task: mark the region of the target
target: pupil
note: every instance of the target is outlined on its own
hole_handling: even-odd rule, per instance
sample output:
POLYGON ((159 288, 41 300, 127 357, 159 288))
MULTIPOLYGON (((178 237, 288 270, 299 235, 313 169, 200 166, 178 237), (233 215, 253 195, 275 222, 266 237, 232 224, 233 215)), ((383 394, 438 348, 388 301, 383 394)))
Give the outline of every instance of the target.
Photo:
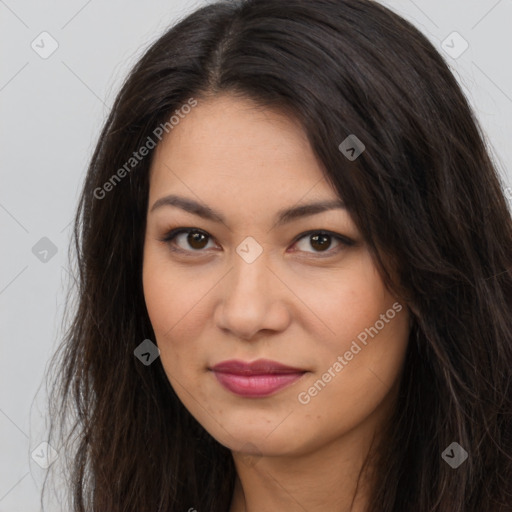
POLYGON ((187 238, 188 238, 188 242, 190 246, 196 249, 202 249, 206 244, 202 243, 200 243, 206 241, 206 237, 203 233, 195 232, 190 232, 187 238), (199 246, 195 245, 198 244, 199 246))
POLYGON ((311 244, 314 248, 318 248, 321 250, 328 248, 330 244, 329 241, 330 236, 328 235, 323 234, 319 235, 312 235, 311 238, 311 244), (319 247, 315 247, 315 244, 319 244, 319 247))

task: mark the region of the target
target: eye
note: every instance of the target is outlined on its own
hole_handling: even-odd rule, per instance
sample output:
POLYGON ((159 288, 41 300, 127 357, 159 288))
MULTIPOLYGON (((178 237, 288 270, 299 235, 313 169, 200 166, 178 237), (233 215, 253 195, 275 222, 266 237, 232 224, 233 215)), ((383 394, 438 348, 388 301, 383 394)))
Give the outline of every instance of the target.
POLYGON ((326 256, 330 256, 337 253, 346 247, 354 245, 355 243, 352 239, 336 233, 322 230, 312 231, 301 234, 294 244, 299 246, 299 250, 303 252, 312 252, 317 257, 325 257, 322 253, 326 253, 326 256), (333 239, 337 242, 337 244, 334 249, 331 249, 333 239), (312 247, 315 251, 307 251, 308 247, 312 247))
MULTIPOLYGON (((299 245, 299 252, 308 252, 315 255, 315 257, 325 257, 322 252, 329 256, 337 253, 346 247, 354 245, 355 241, 345 236, 325 230, 313 230, 302 234, 295 240, 294 245, 299 245), (332 250, 331 248, 334 239, 338 243, 332 250), (310 252, 307 247, 315 249, 310 252)), ((199 253, 208 248, 208 242, 211 237, 209 234, 197 228, 175 228, 168 232, 160 241, 167 243, 172 251, 186 253, 199 253), (180 247, 177 242, 184 244, 180 247)))
POLYGON ((210 235, 203 231, 196 228, 177 228, 168 232, 160 241, 167 243, 171 250, 179 252, 201 252, 206 246, 210 235), (179 241, 180 237, 185 245, 185 248, 181 247, 176 247, 176 241, 179 241), (187 235, 183 237, 182 235, 187 235))

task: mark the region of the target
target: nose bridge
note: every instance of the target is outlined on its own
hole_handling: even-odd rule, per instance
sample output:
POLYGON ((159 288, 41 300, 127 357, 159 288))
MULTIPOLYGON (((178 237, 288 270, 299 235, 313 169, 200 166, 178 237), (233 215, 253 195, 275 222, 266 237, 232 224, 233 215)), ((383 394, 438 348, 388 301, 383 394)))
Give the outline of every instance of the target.
POLYGON ((253 236, 246 236, 238 245, 235 249, 235 254, 233 254, 233 263, 234 267, 231 278, 232 279, 235 293, 248 293, 259 292, 261 287, 264 286, 268 278, 269 253, 253 236))
POLYGON ((264 299, 268 301, 270 293, 267 289, 269 276, 268 261, 267 255, 263 252, 253 260, 248 259, 238 253, 240 248, 236 248, 238 254, 234 255, 233 268, 231 273, 228 299, 234 299, 243 301, 245 296, 247 307, 261 305, 264 299), (248 304, 249 300, 251 304, 248 304))
POLYGON ((219 305, 216 317, 218 326, 231 331, 236 337, 246 339, 250 338, 261 329, 281 329, 286 324, 287 316, 279 302, 276 291, 277 287, 276 279, 269 267, 268 255, 263 250, 255 259, 247 258, 239 254, 234 254, 233 267, 226 277, 227 281, 219 305))

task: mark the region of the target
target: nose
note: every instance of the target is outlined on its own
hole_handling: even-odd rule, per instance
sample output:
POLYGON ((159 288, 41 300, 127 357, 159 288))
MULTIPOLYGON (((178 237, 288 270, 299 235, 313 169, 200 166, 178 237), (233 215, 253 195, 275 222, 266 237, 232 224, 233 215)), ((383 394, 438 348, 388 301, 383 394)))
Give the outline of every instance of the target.
MULTIPOLYGON (((225 331, 229 331, 234 337, 246 340, 253 340, 264 331, 278 332, 286 329, 290 322, 291 317, 289 303, 291 292, 268 265, 268 261, 263 254, 252 263, 248 263, 241 258, 235 255, 233 268, 228 272, 218 290, 220 294, 214 317, 217 327, 225 331)), ((264 332, 265 336, 269 336, 269 332, 264 332)))

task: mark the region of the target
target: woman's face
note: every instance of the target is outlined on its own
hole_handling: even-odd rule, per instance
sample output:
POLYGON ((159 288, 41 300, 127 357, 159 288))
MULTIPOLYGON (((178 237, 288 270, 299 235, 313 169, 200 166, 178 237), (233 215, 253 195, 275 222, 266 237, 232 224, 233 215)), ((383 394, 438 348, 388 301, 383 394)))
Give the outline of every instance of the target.
MULTIPOLYGON (((256 107, 253 103, 226 95, 200 102, 177 123, 156 149, 151 171, 143 267, 144 296, 164 369, 174 390, 187 409, 215 439, 232 450, 261 455, 299 455, 333 442, 355 429, 375 430, 392 405, 405 354, 409 329, 407 308, 388 292, 351 217, 343 207, 312 211, 294 209, 316 202, 337 202, 339 198, 324 178, 321 167, 299 125, 283 115, 256 107), (218 372, 211 369, 223 361, 237 360, 248 363, 262 358, 296 369, 290 373, 265 363, 251 373, 236 365, 218 372), (198 207, 183 209, 174 201, 162 199, 172 195, 198 207), (174 228, 190 229, 166 242, 161 240, 174 228), (281 215, 290 208, 295 214, 281 215)), ((340 152, 340 173, 345 158, 340 152)))

